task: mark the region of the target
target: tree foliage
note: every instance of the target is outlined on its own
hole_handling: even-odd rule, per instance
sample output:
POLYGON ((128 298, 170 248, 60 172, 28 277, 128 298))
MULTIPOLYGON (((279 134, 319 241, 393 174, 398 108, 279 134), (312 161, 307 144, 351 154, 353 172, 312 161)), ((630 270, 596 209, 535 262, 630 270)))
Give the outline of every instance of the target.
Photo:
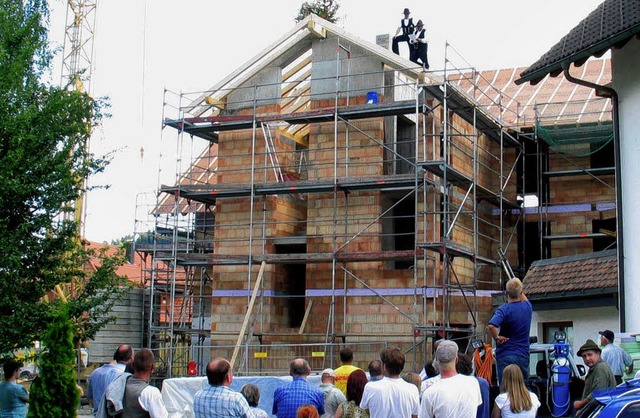
POLYGON ((65 305, 56 303, 55 309, 51 312, 49 324, 42 341, 46 348, 39 360, 39 366, 40 370, 38 378, 32 384, 30 394, 30 404, 27 417, 32 418, 75 418, 80 396, 76 386, 76 378, 73 366, 75 358, 75 352, 73 340, 73 327, 65 305))
POLYGON ((314 14, 330 22, 335 23, 339 20, 338 15, 338 10, 340 6, 338 0, 314 0, 309 2, 305 1, 301 6, 295 21, 299 22, 306 18, 309 14, 314 14))
POLYGON ((115 275, 116 264, 122 259, 91 253, 77 237, 77 227, 73 220, 65 220, 64 213, 73 213, 72 203, 82 192, 83 178, 103 170, 108 162, 90 154, 85 145, 92 128, 101 121, 104 104, 83 93, 50 86, 41 81, 43 75, 49 70, 52 56, 47 41, 48 8, 45 0, 0 0, 0 185, 0 318, 0 353, 28 345, 42 336, 52 309, 48 299, 57 284, 73 283, 77 299, 70 302, 69 310, 80 339, 95 334, 95 326, 103 323, 104 319, 97 316, 109 304, 104 301, 105 294, 117 296, 122 279, 115 275), (84 268, 91 257, 105 258, 96 263, 101 266, 95 273, 84 268), (84 290, 78 285, 87 283, 84 290))

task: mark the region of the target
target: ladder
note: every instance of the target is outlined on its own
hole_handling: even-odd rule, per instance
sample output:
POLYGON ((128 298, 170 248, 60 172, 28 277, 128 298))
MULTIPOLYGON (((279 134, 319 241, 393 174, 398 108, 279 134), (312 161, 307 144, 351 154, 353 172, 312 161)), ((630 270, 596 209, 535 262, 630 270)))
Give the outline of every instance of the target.
POLYGON ((511 267, 504 251, 501 247, 498 250, 499 257, 499 261, 508 279, 512 279, 516 277, 511 267))
POLYGON ((269 125, 265 122, 261 122, 261 126, 265 140, 265 147, 271 163, 274 173, 277 182, 284 182, 284 178, 281 167, 279 161, 274 142, 269 125))

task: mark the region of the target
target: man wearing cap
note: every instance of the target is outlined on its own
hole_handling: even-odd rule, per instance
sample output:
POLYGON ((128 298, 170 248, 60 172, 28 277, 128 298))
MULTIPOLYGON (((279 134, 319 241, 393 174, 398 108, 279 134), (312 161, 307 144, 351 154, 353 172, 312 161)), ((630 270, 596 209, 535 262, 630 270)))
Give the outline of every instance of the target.
POLYGON ((479 384, 476 378, 457 373, 456 366, 458 359, 458 346, 454 341, 446 340, 439 344, 435 356, 440 368, 440 381, 426 389, 422 397, 419 418, 443 417, 458 418, 475 417, 479 406, 483 403, 479 384))
POLYGON ((622 383, 622 377, 625 373, 625 371, 630 374, 633 370, 633 361, 630 355, 620 347, 613 344, 614 340, 614 333, 610 330, 599 331, 602 349, 601 357, 609 366, 615 377, 617 385, 622 383))
POLYGON ((574 408, 578 410, 584 407, 592 398, 592 392, 597 389, 606 388, 612 388, 616 386, 615 378, 609 366, 601 358, 601 349, 593 340, 588 339, 586 343, 578 349, 577 355, 582 357, 585 364, 589 367, 589 371, 585 380, 585 384, 581 400, 574 401, 574 408))
POLYGON ((502 383, 502 373, 505 367, 510 364, 515 364, 520 367, 526 382, 529 375, 529 337, 532 314, 532 305, 522 291, 522 282, 517 278, 513 278, 506 283, 507 303, 500 306, 489 321, 488 329, 496 344, 496 364, 498 383, 502 383))
POLYGON ((409 35, 414 32, 414 26, 412 18, 409 17, 410 13, 409 9, 405 8, 403 12, 405 18, 401 20, 400 25, 397 29, 392 41, 392 50, 395 54, 399 55, 399 42, 406 42, 411 52, 411 46, 409 43, 409 35), (403 34, 399 35, 401 31, 403 34))
POLYGON ((400 377, 405 363, 405 357, 402 351, 397 347, 387 347, 381 352, 380 357, 383 367, 383 372, 385 377, 381 380, 368 382, 365 386, 360 405, 361 408, 366 410, 371 418, 386 418, 393 417, 404 418, 417 417, 420 409, 418 388, 413 384, 407 382, 400 377))
POLYGON ((321 418, 333 418, 339 405, 347 400, 343 392, 334 386, 336 374, 334 370, 330 368, 328 368, 322 371, 320 389, 322 390, 324 397, 325 413, 321 418))
POLYGON ((422 20, 418 20, 415 27, 415 31, 412 37, 410 37, 410 60, 415 63, 423 66, 423 69, 429 69, 429 66, 427 56, 427 48, 428 50, 427 40, 425 34, 424 24, 423 24, 422 20))
POLYGON ((272 414, 279 418, 295 418, 297 410, 300 406, 309 404, 315 406, 320 415, 325 414, 324 403, 324 397, 321 390, 307 382, 307 376, 311 373, 311 369, 306 359, 298 358, 291 362, 290 367, 290 371, 293 381, 275 389, 273 400, 272 414))

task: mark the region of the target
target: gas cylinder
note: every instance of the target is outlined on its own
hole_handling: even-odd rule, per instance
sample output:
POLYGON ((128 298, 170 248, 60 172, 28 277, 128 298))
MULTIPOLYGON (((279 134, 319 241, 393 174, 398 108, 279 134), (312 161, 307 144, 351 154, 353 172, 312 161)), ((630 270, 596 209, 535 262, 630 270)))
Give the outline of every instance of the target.
POLYGON ((553 403, 552 414, 555 417, 560 417, 568 412, 570 405, 570 397, 569 384, 571 373, 568 357, 569 345, 561 343, 554 346, 556 357, 552 365, 552 405, 553 403))

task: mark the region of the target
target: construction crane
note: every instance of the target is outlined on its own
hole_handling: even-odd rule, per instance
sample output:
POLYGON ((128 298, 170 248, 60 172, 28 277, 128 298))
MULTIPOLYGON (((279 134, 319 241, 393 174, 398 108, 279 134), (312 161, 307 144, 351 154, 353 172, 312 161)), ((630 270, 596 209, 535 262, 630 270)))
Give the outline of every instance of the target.
MULTIPOLYGON (((86 93, 91 95, 91 86, 92 64, 96 17, 96 13, 98 0, 68 0, 67 5, 61 79, 60 87, 86 93)), ((76 222, 80 236, 84 235, 86 179, 83 179, 83 186, 80 196, 75 200, 73 217, 76 222)), ((89 135, 84 147, 89 149, 89 135)))
MULTIPOLYGON (((90 95, 93 51, 96 19, 97 0, 68 0, 66 13, 62 68, 60 86, 63 88, 85 93, 90 95)), ((80 194, 74 203, 74 212, 66 215, 65 219, 70 220, 72 216, 78 226, 78 237, 84 236, 86 179, 82 179, 82 185, 80 194)), ((75 286, 66 286, 66 293, 60 285, 56 285, 55 289, 56 293, 65 302, 75 286)), ((90 133, 83 146, 88 150, 90 133)))

